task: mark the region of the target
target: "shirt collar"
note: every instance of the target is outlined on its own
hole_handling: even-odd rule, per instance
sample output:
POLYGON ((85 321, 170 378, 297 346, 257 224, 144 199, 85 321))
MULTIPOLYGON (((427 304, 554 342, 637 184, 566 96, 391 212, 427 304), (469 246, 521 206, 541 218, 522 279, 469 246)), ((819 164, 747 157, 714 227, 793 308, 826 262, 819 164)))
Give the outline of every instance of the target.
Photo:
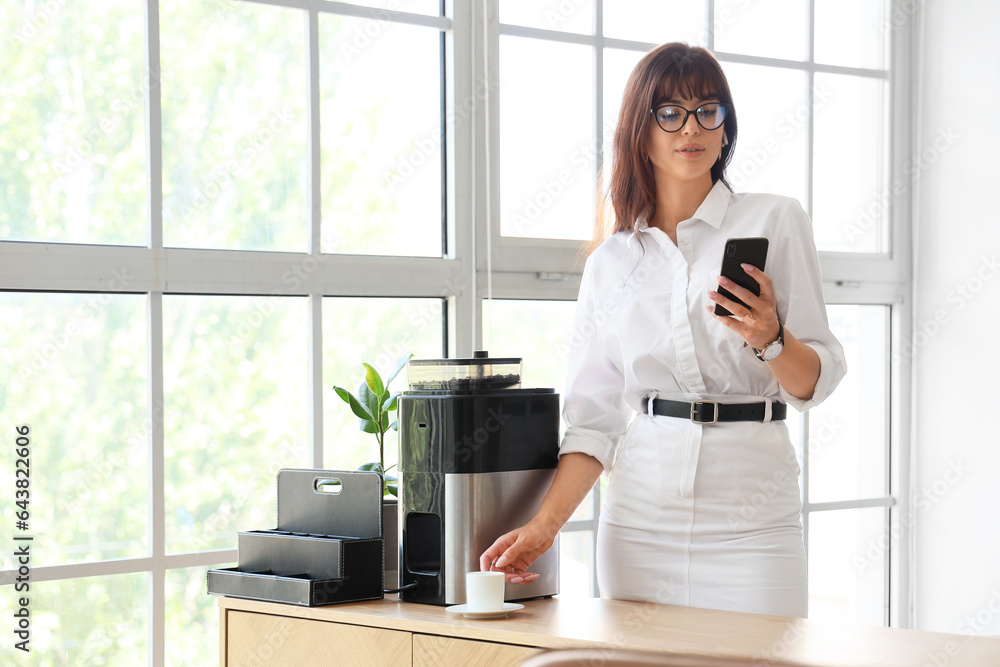
MULTIPOLYGON (((696 211, 692 218, 705 222, 716 229, 720 228, 730 201, 731 191, 720 179, 715 184, 696 211)), ((635 230, 639 232, 649 232, 648 218, 649 212, 647 208, 637 219, 634 225, 635 230)), ((629 239, 629 248, 638 240, 633 234, 629 239)))

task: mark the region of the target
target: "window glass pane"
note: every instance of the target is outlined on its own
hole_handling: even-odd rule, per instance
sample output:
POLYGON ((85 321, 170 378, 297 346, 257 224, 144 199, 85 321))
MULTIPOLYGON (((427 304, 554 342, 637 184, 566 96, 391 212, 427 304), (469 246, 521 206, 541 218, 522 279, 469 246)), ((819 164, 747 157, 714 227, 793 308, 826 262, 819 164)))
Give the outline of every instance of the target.
MULTIPOLYGON (((29 425, 30 498, 28 531, 16 533, 35 536, 33 567, 147 556, 148 541, 148 451, 149 431, 147 388, 146 299, 141 295, 24 293, 0 292, 0 412, 6 417, 5 424, 29 425), (73 508, 86 508, 83 515, 73 508)), ((9 538, 15 531, 15 504, 0 505, 1 535, 9 538)), ((0 457, 0 476, 14 480, 15 457, 0 457)))
POLYGON ((763 192, 794 197, 807 207, 807 156, 806 127, 809 110, 806 98, 806 80, 805 73, 774 68, 725 63, 724 68, 731 90, 738 119, 738 135, 736 149, 727 172, 730 183, 736 192, 763 192))
POLYGON ((501 234, 505 236, 566 239, 590 239, 593 229, 595 192, 594 137, 593 47, 557 43, 500 35, 500 114, 501 234), (551 76, 550 68, 557 65, 559 77, 551 76))
POLYGON ((911 17, 913 4, 900 2, 900 7, 889 17, 887 0, 815 0, 815 39, 814 52, 816 62, 843 66, 882 69, 887 67, 888 34, 890 27, 897 28, 906 24, 911 17), (907 13, 906 7, 912 8, 907 13))
POLYGON ((58 242, 145 245, 148 230, 146 207, 147 188, 145 101, 146 92, 144 3, 137 0, 109 0, 97 3, 6 3, 0 14, 0 30, 7 46, 0 50, 0 127, 0 239, 58 242))
MULTIPOLYGON (((562 399, 567 371, 566 360, 567 347, 576 305, 574 301, 504 300, 493 299, 483 302, 484 340, 492 357, 517 357, 522 359, 522 387, 550 387, 555 389, 562 399)), ((592 491, 574 512, 571 520, 587 520, 593 517, 592 491)))
MULTIPOLYGON (((184 667, 191 665, 214 665, 218 658, 220 637, 218 596, 206 594, 207 569, 235 567, 238 563, 228 563, 201 567, 167 570, 165 577, 165 597, 166 603, 165 626, 165 664, 169 666, 184 667)), ((273 527, 269 524, 260 528, 273 527)))
MULTIPOLYGON (((376 436, 359 430, 359 420, 331 388, 335 385, 344 387, 356 395, 358 387, 365 377, 364 362, 375 366, 385 382, 401 356, 411 352, 418 358, 444 358, 444 300, 432 298, 393 299, 389 298, 350 298, 328 297, 323 302, 323 382, 325 468, 352 470, 365 463, 377 461, 379 456, 376 436)), ((385 448, 386 467, 393 465, 398 461, 398 433, 391 429, 386 435, 385 448)), ((392 392, 407 390, 407 374, 405 368, 390 385, 392 392)))
POLYGON ((303 298, 168 295, 163 298, 164 336, 164 400, 166 540, 167 552, 187 552, 236 547, 236 531, 273 527, 276 514, 276 474, 281 467, 303 467, 308 463, 307 300, 303 298))
POLYGON ((332 15, 320 15, 320 45, 322 244, 323 252, 390 255, 440 256, 442 252, 442 134, 440 32, 434 29, 332 15))
POLYGON ((499 19, 500 23, 583 34, 594 34, 594 0, 573 0, 569 3, 565 0, 499 0, 499 19))
POLYGON ((589 530, 583 531, 564 531, 560 533, 560 557, 559 561, 560 573, 560 597, 595 597, 596 593, 592 589, 592 573, 595 567, 594 532, 589 530))
POLYGON ((614 134, 621 109, 622 98, 628 78, 635 66, 645 54, 641 52, 612 49, 605 49, 604 53, 603 104, 603 132, 602 143, 603 169, 602 174, 605 188, 610 181, 612 162, 614 134))
POLYGON ((809 515, 808 561, 809 573, 809 619, 842 624, 885 625, 886 591, 885 560, 888 556, 886 537, 886 510, 882 508, 862 508, 864 509, 814 512, 809 515))
MULTIPOLYGON (((349 0, 350 4, 374 8, 371 15, 376 18, 385 17, 382 13, 376 10, 385 10, 398 11, 423 14, 428 15, 439 15, 440 0, 349 0)), ((338 2, 345 0, 331 0, 338 2)))
POLYGON ((163 205, 164 245, 173 246, 254 250, 306 250, 310 209, 307 197, 308 136, 306 27, 305 12, 250 3, 203 0, 179 0, 161 3, 161 36, 163 143, 163 205))
POLYGON ((661 0, 616 0, 603 3, 604 36, 658 44, 674 41, 681 41, 703 46, 707 44, 707 33, 705 29, 705 19, 706 13, 704 2, 693 1, 683 2, 665 2, 661 0))
POLYGON ((888 492, 886 485, 886 465, 888 442, 888 326, 889 308, 881 305, 832 305, 827 307, 831 328, 844 347, 849 371, 832 396, 809 412, 809 502, 819 502, 884 497, 888 492))
POLYGON ((492 299, 483 302, 484 341, 492 357, 522 357, 522 387, 553 387, 561 397, 566 381, 568 344, 576 305, 575 301, 508 300, 492 299))
MULTIPOLYGON (((148 572, 120 575, 48 581, 31 581, 29 610, 31 615, 30 661, 22 651, 15 648, 13 636, 0 644, 0 665, 97 665, 134 666, 150 664, 148 572)), ((11 588, 0 599, 0 613, 7 620, 20 608, 15 606, 17 600, 11 588)))
POLYGON ((799 0, 716 0, 714 17, 715 47, 719 52, 741 53, 755 56, 802 60, 806 58, 806 39, 807 27, 806 10, 809 3, 799 0))
POLYGON ((815 143, 813 160, 814 178, 814 226, 817 245, 820 250, 860 252, 885 252, 887 248, 887 225, 892 188, 886 188, 884 176, 888 150, 886 125, 887 111, 886 89, 882 81, 876 79, 817 73, 815 77, 815 143))

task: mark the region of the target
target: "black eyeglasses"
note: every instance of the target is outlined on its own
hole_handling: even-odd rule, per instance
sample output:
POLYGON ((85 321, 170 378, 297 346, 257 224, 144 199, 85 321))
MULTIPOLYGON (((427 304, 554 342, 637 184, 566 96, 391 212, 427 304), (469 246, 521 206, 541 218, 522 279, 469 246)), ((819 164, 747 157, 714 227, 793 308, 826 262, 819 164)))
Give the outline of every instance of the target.
POLYGON ((719 128, 724 122, 726 114, 726 107, 718 103, 704 104, 693 111, 677 105, 667 104, 652 108, 651 112, 662 130, 670 133, 679 131, 684 127, 690 115, 694 114, 698 124, 705 130, 713 130, 719 128))

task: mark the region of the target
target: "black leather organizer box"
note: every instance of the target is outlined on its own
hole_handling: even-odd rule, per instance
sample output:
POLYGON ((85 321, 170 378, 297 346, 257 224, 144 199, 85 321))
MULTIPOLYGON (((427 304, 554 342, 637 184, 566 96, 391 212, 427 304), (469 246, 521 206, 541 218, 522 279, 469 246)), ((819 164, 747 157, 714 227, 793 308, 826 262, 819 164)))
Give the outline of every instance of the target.
POLYGON ((310 606, 383 598, 382 476, 376 472, 356 472, 307 469, 281 469, 277 477, 277 528, 238 533, 238 567, 208 570, 207 579, 208 593, 243 598, 310 606))

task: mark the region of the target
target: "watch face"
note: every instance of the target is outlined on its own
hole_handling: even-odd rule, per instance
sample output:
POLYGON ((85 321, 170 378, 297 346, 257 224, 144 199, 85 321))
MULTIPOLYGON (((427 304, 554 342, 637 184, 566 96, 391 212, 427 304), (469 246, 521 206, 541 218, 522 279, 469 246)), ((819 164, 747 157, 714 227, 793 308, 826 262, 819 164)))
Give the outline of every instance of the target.
POLYGON ((765 361, 770 361, 776 358, 783 350, 783 343, 780 341, 774 341, 763 350, 760 357, 765 361))

